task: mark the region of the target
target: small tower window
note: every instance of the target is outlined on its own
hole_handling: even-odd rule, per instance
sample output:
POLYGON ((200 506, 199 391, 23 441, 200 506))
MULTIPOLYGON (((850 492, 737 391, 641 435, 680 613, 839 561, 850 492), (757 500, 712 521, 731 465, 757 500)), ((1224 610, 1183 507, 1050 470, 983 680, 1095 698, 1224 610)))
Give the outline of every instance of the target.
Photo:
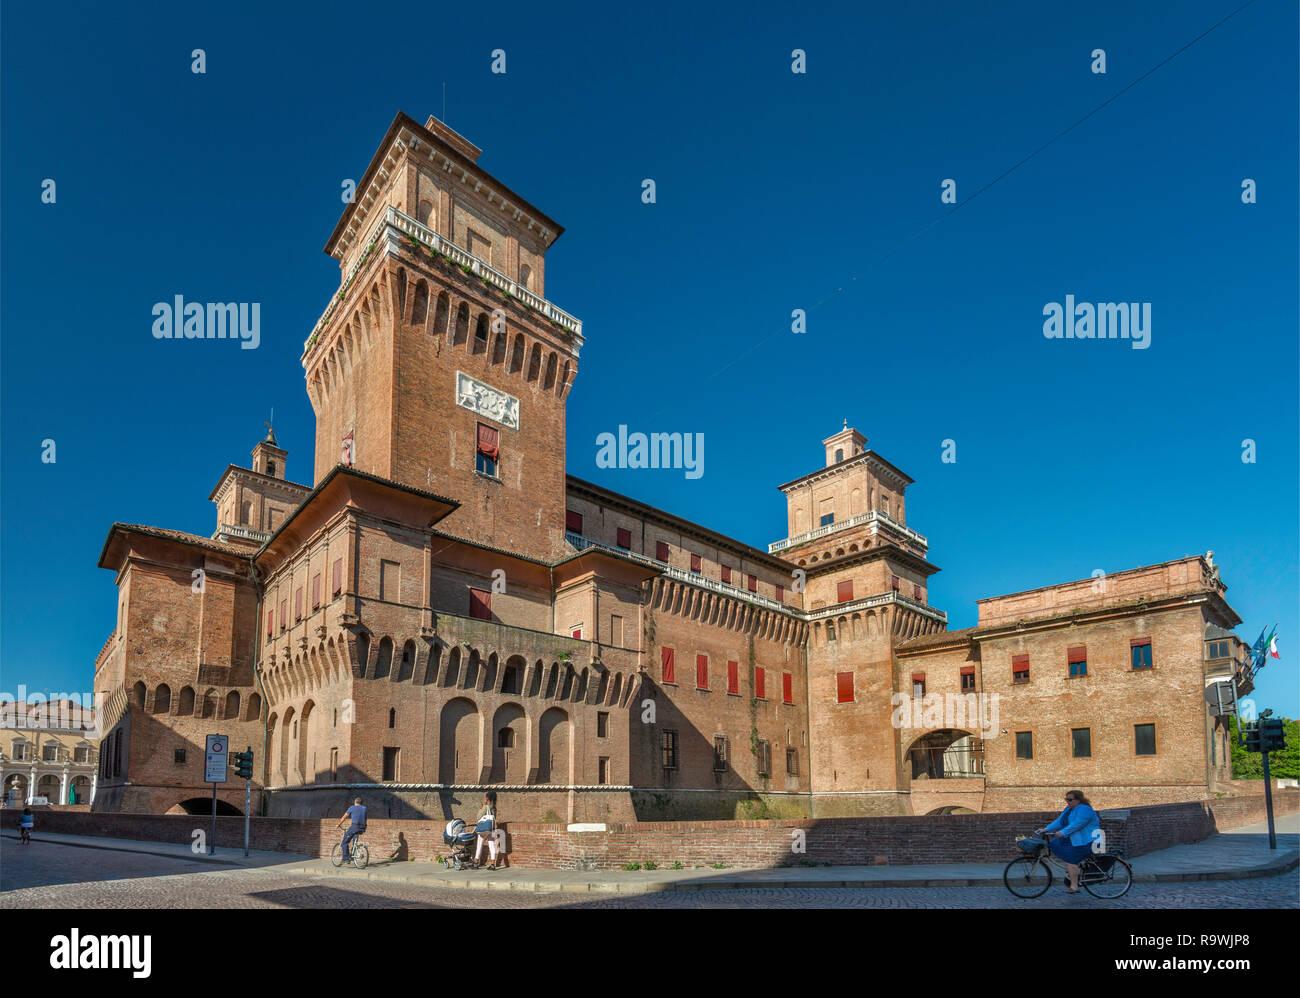
POLYGON ((389 714, 388 725, 390 729, 395 728, 395 715, 396 713, 395 708, 390 708, 389 714))
POLYGON ((276 463, 272 460, 267 460, 267 475, 274 477, 276 474, 276 463))
POLYGON ((835 454, 835 459, 836 463, 842 462, 844 459, 844 453, 842 449, 836 449, 835 454))

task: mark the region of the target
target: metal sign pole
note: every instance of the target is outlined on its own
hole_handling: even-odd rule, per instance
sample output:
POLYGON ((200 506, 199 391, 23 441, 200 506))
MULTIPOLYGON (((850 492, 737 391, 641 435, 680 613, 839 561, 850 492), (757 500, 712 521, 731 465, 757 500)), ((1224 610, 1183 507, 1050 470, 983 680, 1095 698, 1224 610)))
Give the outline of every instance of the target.
POLYGON ((214 782, 212 785, 212 800, 211 833, 208 854, 212 856, 215 852, 216 824, 217 804, 217 786, 214 782))
POLYGON ((251 780, 246 779, 245 784, 245 825, 244 848, 244 856, 248 858, 249 852, 250 819, 251 780))
POLYGON ((1271 782, 1269 758, 1269 753, 1265 750, 1262 754, 1263 775, 1265 787, 1265 795, 1270 850, 1275 850, 1277 846, 1274 821, 1273 805, 1271 791, 1271 782))

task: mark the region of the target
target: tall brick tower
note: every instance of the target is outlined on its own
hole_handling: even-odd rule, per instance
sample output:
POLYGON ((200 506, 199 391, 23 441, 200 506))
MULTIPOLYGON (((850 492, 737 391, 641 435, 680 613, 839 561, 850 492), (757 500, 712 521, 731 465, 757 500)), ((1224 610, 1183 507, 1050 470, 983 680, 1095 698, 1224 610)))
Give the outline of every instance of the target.
POLYGON ((462 507, 441 526, 446 532, 534 557, 549 558, 563 549, 565 522, 565 399, 576 374, 582 323, 545 300, 545 255, 563 228, 477 165, 480 150, 431 116, 423 126, 400 112, 392 123, 324 250, 341 261, 342 285, 306 343, 302 360, 317 424, 314 477, 317 484, 340 461, 376 475, 457 498, 462 507))
POLYGON ((926 582, 939 569, 927 561, 927 539, 905 525, 905 489, 913 480, 866 446, 867 438, 845 423, 842 430, 823 440, 825 466, 780 487, 787 496, 789 536, 773 548, 806 574, 804 605, 810 624, 808 666, 809 703, 824 705, 811 716, 811 784, 814 814, 902 813, 899 733, 890 725, 891 695, 911 678, 897 675, 892 651, 897 641, 945 628, 946 616, 926 604, 926 582))

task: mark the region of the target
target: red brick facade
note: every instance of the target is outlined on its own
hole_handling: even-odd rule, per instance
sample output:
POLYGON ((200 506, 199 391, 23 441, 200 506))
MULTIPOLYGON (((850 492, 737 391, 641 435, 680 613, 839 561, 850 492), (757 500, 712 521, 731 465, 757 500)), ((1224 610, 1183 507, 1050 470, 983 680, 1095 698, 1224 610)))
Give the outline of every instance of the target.
MULTIPOLYGON (((1206 659, 1206 628, 1239 624, 1208 556, 981 602, 978 627, 948 633, 946 615, 928 603, 928 541, 905 523, 907 477, 848 426, 823 441, 825 466, 786 485, 788 538, 763 551, 565 473, 565 410, 583 341, 581 323, 544 299, 544 255, 562 229, 477 165, 478 149, 443 125, 397 116, 326 248, 342 265, 342 286, 305 345, 302 361, 317 428, 312 487, 286 480, 287 455, 271 434, 254 449, 252 468, 227 467, 212 494, 218 521, 213 538, 115 524, 99 561, 118 575, 120 622, 95 667, 106 735, 96 809, 159 812, 200 806, 203 734, 220 733, 255 750, 259 808, 286 817, 337 815, 356 792, 393 819, 448 816, 495 788, 508 819, 555 822, 922 814, 939 809, 1054 808, 1066 787, 1085 788, 1102 807, 1205 798, 1226 774, 1222 746, 1201 691, 1219 666, 1206 659), (974 718, 930 713, 930 697, 980 705, 974 718), (916 694, 916 725, 899 723, 899 699, 916 694)), ((243 792, 230 783, 221 799, 240 810, 243 792)))

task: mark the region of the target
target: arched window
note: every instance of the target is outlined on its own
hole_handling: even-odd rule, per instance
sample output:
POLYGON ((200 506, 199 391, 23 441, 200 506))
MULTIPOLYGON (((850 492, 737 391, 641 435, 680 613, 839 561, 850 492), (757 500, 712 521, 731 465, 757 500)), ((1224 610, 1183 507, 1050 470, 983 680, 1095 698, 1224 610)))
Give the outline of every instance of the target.
POLYGON ((247 720, 256 720, 260 718, 262 704, 260 695, 257 693, 252 693, 249 698, 247 710, 247 720))
POLYGON ((531 268, 526 264, 520 264, 519 271, 519 283, 523 285, 526 289, 531 289, 531 268))
POLYGON ((240 696, 239 691, 232 691, 226 696, 224 717, 228 719, 239 719, 240 701, 240 696))
POLYGON ((171 692, 169 686, 165 683, 159 685, 155 692, 154 713, 159 714, 166 714, 170 712, 171 702, 171 692))
POLYGON ((480 313, 477 318, 475 326, 474 342, 472 346, 472 353, 476 354, 485 353, 487 349, 488 341, 488 316, 484 313, 480 313))
POLYGON ((182 688, 179 695, 179 700, 177 713, 182 716, 187 716, 192 715, 194 710, 195 692, 191 687, 187 686, 182 688))
POLYGON ((417 283, 415 290, 411 316, 411 325, 423 325, 427 317, 429 290, 427 283, 421 278, 417 283))
POLYGON ((137 706, 142 708, 145 706, 146 690, 145 684, 141 681, 137 681, 132 688, 132 703, 137 706))
POLYGON ((838 463, 842 462, 844 459, 844 453, 842 449, 836 449, 835 454, 835 462, 838 463))
POLYGON ((388 723, 388 727, 391 729, 395 728, 395 720, 396 712, 395 708, 390 708, 389 712, 388 723))

